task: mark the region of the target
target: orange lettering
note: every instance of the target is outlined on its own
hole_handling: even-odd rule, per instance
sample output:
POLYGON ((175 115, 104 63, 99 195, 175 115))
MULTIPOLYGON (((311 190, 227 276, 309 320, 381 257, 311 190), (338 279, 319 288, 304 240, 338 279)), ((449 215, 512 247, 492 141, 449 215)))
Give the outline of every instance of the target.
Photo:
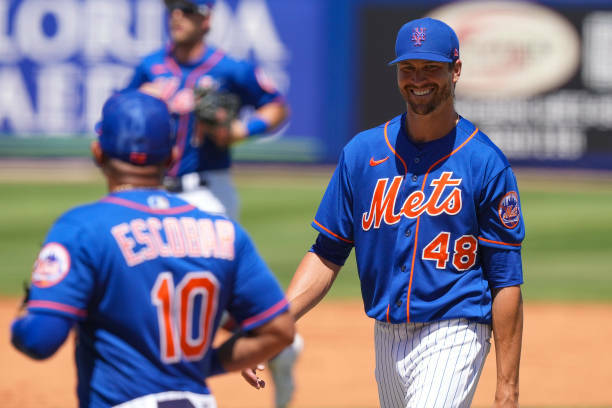
MULTIPOLYGON (((443 172, 439 179, 435 179, 431 182, 431 186, 434 186, 434 190, 431 195, 427 203, 427 211, 429 215, 435 216, 439 215, 445 211, 445 205, 451 205, 452 198, 456 196, 453 194, 443 202, 443 204, 439 206, 437 205, 444 190, 448 186, 456 186, 461 184, 461 179, 451 179, 452 172, 443 172)), ((459 211, 461 206, 460 201, 460 190, 456 189, 455 190, 459 191, 459 205, 458 203, 459 211)), ((452 204, 454 209, 457 205, 456 200, 452 204)))
POLYGON ((390 225, 398 222, 401 218, 401 214, 394 214, 394 209, 398 191, 403 179, 403 176, 395 176, 388 190, 385 195, 388 179, 379 179, 377 182, 372 199, 369 212, 363 213, 362 218, 362 230, 368 231, 374 223, 374 228, 379 228, 382 220, 384 216, 385 223, 390 225))
POLYGON ((445 197, 443 197, 446 188, 461 185, 462 179, 452 179, 452 172, 443 172, 439 178, 433 180, 430 184, 434 188, 430 196, 427 200, 424 192, 420 190, 412 192, 406 199, 399 213, 395 215, 394 210, 400 186, 403 180, 403 176, 396 176, 387 190, 388 179, 378 179, 374 191, 369 211, 362 214, 362 230, 367 231, 373 226, 378 229, 382 221, 389 225, 399 222, 402 215, 408 218, 416 218, 425 212, 431 216, 435 216, 445 213, 452 215, 458 214, 462 208, 461 189, 456 187, 445 197))

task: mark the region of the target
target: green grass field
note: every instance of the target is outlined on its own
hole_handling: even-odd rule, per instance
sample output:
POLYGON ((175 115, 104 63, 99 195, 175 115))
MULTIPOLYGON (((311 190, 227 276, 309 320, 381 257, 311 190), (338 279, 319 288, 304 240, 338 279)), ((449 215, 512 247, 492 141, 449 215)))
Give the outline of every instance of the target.
MULTIPOLYGON (((580 177, 541 176, 532 174, 522 177, 519 170, 519 184, 527 230, 527 237, 523 249, 525 277, 524 296, 527 301, 612 301, 612 265, 609 260, 612 254, 612 177, 587 179, 580 177)), ((286 171, 245 171, 238 169, 236 179, 242 203, 242 223, 254 239, 260 251, 286 288, 297 265, 314 240, 316 233, 309 225, 328 180, 329 172, 290 169, 286 171)), ((23 281, 28 279, 33 261, 48 229, 57 216, 72 206, 99 198, 106 192, 100 176, 91 180, 79 181, 44 182, 32 180, 0 182, 0 257, 3 261, 0 273, 0 295, 20 294, 23 281)), ((352 255, 332 289, 329 296, 342 297, 358 297, 359 291, 354 259, 352 255)))

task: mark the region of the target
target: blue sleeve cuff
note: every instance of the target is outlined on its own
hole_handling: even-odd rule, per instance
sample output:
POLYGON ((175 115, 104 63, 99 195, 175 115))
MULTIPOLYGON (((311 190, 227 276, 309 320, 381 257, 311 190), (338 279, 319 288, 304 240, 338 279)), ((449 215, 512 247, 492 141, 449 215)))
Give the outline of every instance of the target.
POLYGON ((311 246, 310 252, 313 252, 325 259, 332 262, 337 265, 342 266, 345 264, 346 260, 350 254, 352 247, 350 244, 344 244, 329 238, 320 232, 315 243, 311 246))
POLYGON ((491 288, 499 288, 523 284, 522 260, 520 250, 510 250, 491 247, 481 246, 481 260, 485 276, 488 281, 491 288))

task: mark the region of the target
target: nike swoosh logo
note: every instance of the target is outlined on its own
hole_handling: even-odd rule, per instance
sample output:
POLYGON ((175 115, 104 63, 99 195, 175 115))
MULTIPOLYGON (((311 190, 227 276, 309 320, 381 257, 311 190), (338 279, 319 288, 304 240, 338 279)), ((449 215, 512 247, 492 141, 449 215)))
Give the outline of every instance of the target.
POLYGON ((379 160, 374 160, 374 158, 372 157, 369 162, 369 165, 373 167, 378 165, 388 160, 389 156, 388 156, 384 158, 379 160))

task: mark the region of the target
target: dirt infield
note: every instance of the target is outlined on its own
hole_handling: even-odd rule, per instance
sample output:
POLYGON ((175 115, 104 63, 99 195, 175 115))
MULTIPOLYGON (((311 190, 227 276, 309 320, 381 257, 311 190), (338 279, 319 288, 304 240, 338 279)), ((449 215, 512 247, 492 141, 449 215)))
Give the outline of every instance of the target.
MULTIPOLYGON (((525 311, 525 329, 521 379, 522 406, 541 407, 550 406, 595 407, 612 406, 612 393, 608 388, 612 379, 612 355, 609 351, 612 337, 612 305, 579 305, 527 304, 525 311)), ((299 322, 299 329, 307 342, 297 368, 298 390, 292 407, 359 408, 378 406, 374 374, 372 322, 364 316, 360 302, 325 301, 299 322)), ((0 324, 5 334, 0 340, 0 405, 5 408, 63 408, 76 406, 74 367, 72 357, 73 341, 63 347, 58 354, 43 363, 30 360, 15 351, 9 344, 8 328, 14 315, 17 299, 0 299, 0 324)), ((258 408, 271 407, 272 394, 269 389, 257 391, 249 388, 236 373, 210 380, 210 384, 221 408, 258 408)), ((475 398, 474 406, 489 406, 494 392, 495 374, 494 358, 492 349, 475 398)))

